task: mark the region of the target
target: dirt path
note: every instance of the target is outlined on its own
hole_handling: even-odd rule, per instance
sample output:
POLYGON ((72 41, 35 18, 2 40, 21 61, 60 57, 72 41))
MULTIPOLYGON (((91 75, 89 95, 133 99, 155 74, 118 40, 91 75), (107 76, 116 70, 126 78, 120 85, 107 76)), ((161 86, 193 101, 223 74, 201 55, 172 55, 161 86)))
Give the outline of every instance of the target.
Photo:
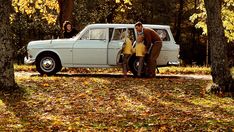
MULTIPOLYGON (((193 79, 209 80, 213 80, 212 79, 211 75, 202 75, 186 74, 158 74, 157 73, 156 78, 176 78, 193 79)), ((74 77, 80 77, 78 76, 83 77, 81 76, 89 77, 87 76, 94 77, 122 77, 122 74, 120 73, 103 73, 105 74, 101 73, 102 74, 98 73, 89 74, 91 73, 84 74, 82 73, 76 74, 78 73, 64 73, 60 72, 60 73, 55 76, 59 76, 74 77)), ((15 72, 15 76, 18 77, 26 77, 35 76, 39 76, 40 74, 36 72, 15 72)), ((132 77, 130 74, 129 77, 132 77)))

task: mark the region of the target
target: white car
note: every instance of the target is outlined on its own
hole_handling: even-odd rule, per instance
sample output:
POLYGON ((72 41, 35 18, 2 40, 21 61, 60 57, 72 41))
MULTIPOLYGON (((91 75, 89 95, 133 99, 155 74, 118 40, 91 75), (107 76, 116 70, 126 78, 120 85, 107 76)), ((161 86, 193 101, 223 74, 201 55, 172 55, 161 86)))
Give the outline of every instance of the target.
MULTIPOLYGON (((104 68, 121 66, 122 60, 122 47, 124 42, 121 37, 121 33, 127 31, 132 41, 136 40, 136 31, 133 24, 92 24, 87 26, 78 34, 74 37, 69 39, 56 39, 35 41, 31 41, 27 46, 28 55, 26 58, 25 63, 35 63, 37 71, 42 74, 53 75, 60 71, 62 67, 67 67, 104 68)), ((162 48, 159 56, 157 60, 157 66, 163 66, 173 64, 178 64, 179 45, 175 42, 169 26, 161 25, 143 25, 144 27, 148 27, 154 29, 159 35, 163 41, 162 48)), ((134 53, 129 60, 129 66, 132 73, 136 75, 137 71, 137 67, 138 61, 134 53)))

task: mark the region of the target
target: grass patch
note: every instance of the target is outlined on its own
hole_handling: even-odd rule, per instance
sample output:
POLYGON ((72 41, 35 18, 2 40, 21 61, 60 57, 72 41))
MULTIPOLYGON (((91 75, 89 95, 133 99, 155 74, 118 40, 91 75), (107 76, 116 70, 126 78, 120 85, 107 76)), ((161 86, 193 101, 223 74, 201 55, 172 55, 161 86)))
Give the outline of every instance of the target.
POLYGON ((160 68, 159 69, 160 73, 165 74, 196 74, 207 75, 211 73, 211 71, 210 67, 162 67, 160 68))
POLYGON ((23 77, 16 77, 17 82, 21 88, 21 92, 10 93, 0 92, 0 131, 80 131, 217 131, 225 131, 229 128, 234 130, 234 108, 233 110, 234 102, 232 98, 220 98, 210 95, 204 93, 206 86, 212 82, 205 80, 197 80, 174 77, 176 78, 156 78, 152 79, 124 78, 120 75, 102 76, 69 75, 65 76, 44 77, 39 76, 23 77))
POLYGON ((30 72, 36 72, 36 66, 34 65, 19 65, 15 64, 14 66, 14 70, 17 72, 21 71, 30 72))

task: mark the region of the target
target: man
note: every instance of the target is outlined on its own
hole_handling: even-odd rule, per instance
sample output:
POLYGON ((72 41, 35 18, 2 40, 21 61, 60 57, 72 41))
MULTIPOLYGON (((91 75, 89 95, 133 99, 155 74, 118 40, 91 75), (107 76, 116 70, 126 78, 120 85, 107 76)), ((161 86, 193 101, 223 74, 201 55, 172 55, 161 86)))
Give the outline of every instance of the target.
POLYGON ((147 53, 146 57, 145 57, 147 65, 146 68, 146 74, 145 72, 146 77, 155 77, 155 71, 157 64, 156 59, 157 61, 158 56, 159 56, 162 45, 162 41, 158 34, 152 29, 143 27, 142 23, 141 22, 137 22, 135 25, 136 30, 138 35, 143 35, 144 37, 144 43, 146 47, 147 53))

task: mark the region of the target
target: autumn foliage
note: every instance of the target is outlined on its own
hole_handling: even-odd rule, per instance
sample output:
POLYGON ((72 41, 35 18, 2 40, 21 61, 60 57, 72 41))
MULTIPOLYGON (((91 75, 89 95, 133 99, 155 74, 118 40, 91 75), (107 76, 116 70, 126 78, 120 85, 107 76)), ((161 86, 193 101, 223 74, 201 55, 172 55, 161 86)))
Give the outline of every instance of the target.
POLYGON ((197 80, 175 76, 167 77, 159 76, 153 79, 143 79, 133 78, 130 76, 126 79, 118 74, 62 74, 52 77, 43 77, 36 74, 29 76, 17 76, 16 79, 22 89, 10 94, 6 92, 0 92, 0 109, 1 113, 0 128, 1 131, 77 131, 81 130, 88 131, 212 131, 216 130, 221 131, 232 130, 234 125, 233 119, 234 109, 234 103, 232 99, 228 98, 221 98, 211 95, 205 93, 205 89, 211 82, 208 80, 197 80))

